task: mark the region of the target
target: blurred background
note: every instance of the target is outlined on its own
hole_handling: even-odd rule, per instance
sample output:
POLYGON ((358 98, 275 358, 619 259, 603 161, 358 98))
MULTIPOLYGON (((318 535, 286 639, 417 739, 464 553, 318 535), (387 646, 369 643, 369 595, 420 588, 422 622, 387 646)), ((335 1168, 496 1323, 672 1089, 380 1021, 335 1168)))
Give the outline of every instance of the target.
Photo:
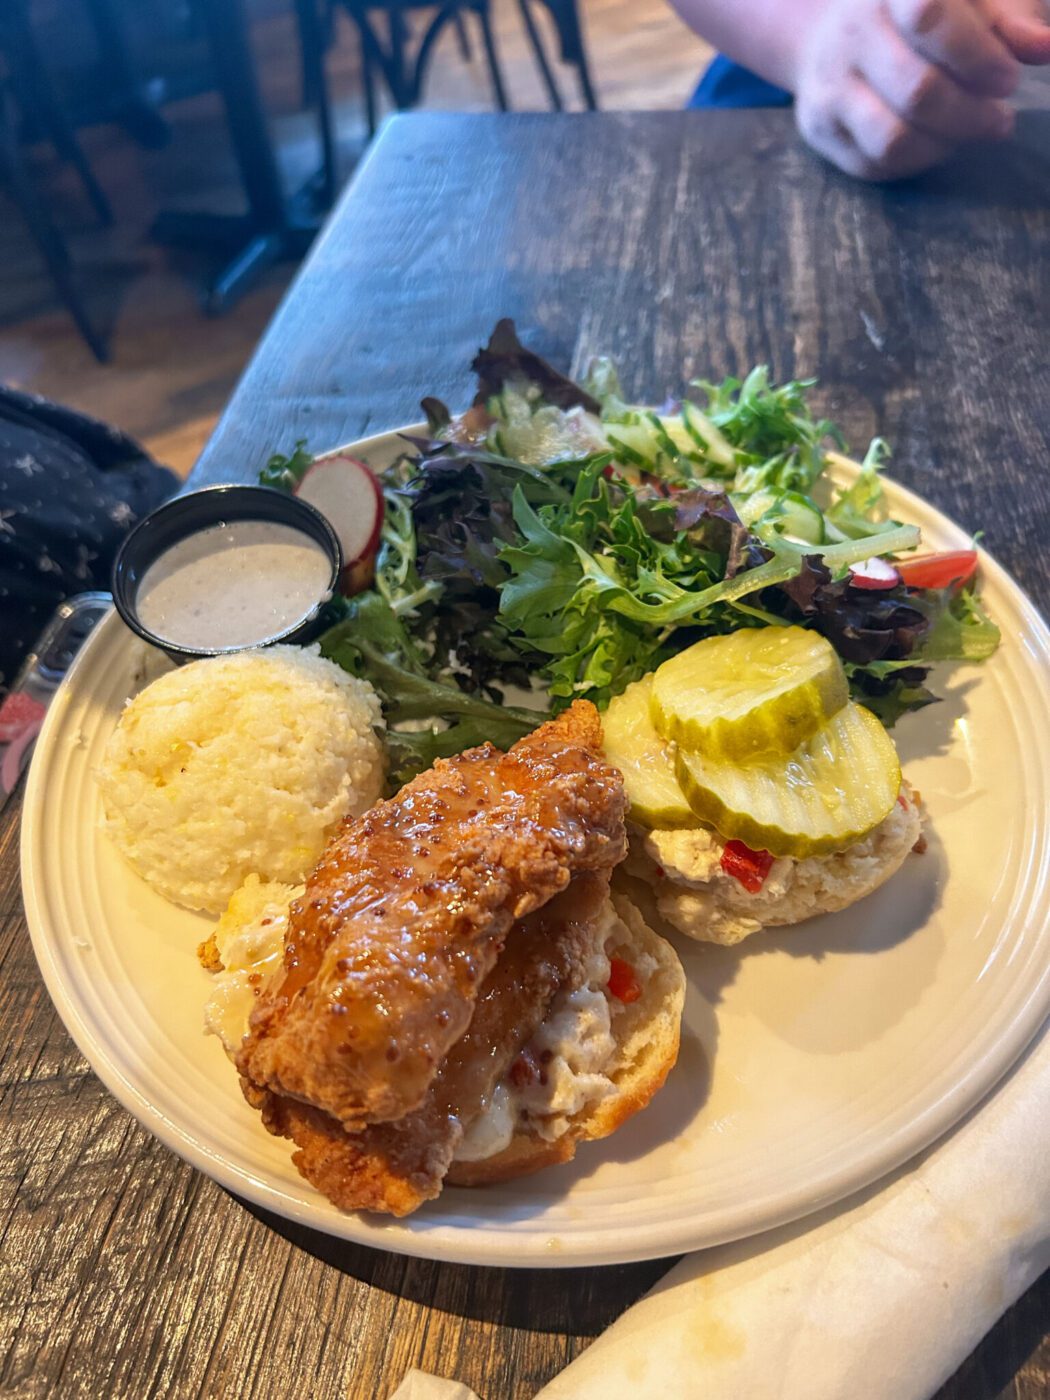
POLYGON ((42 394, 119 425, 181 474, 188 472, 334 194, 365 152, 373 126, 394 108, 512 110, 681 108, 710 54, 663 0, 452 0, 442 6, 397 0, 0 0, 0 382, 42 394))

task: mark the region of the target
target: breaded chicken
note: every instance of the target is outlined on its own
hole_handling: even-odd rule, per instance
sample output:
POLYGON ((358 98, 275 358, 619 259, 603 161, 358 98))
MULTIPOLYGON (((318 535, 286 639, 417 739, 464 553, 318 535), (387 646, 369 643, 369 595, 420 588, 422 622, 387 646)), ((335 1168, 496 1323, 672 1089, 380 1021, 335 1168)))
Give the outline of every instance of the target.
POLYGON ((578 874, 564 891, 511 927, 503 953, 481 988, 474 1015, 466 1034, 452 1047, 419 1108, 396 1122, 375 1124, 350 1135, 332 1117, 304 1103, 249 1086, 246 1091, 272 1134, 291 1138, 298 1147, 293 1159, 301 1174, 342 1209, 367 1209, 403 1216, 438 1195, 464 1131, 484 1108, 493 1089, 544 1019, 557 993, 577 988, 583 976, 585 954, 608 900, 609 876, 606 872, 578 874))
POLYGON ((513 925, 565 888, 576 873, 609 871, 625 854, 624 795, 621 777, 601 756, 601 724, 593 705, 580 701, 502 754, 488 744, 439 763, 361 817, 349 820, 330 844, 290 915, 283 977, 256 1007, 236 1063, 253 1097, 261 1090, 312 1105, 351 1133, 405 1116, 421 1106, 444 1058, 469 1027, 480 991, 513 925))

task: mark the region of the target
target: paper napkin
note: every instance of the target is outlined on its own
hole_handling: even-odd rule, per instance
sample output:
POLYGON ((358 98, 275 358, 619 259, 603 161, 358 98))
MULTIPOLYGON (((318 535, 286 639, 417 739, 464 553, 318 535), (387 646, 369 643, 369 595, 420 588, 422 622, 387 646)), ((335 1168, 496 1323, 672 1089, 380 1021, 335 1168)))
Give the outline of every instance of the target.
POLYGON ((405 1376, 401 1384, 391 1396, 389 1400, 480 1400, 476 1393, 460 1382, 438 1378, 417 1369, 411 1369, 405 1376))
MULTIPOLYGON (((1050 1266, 1050 1032, 1046 1030, 1002 1086, 946 1139, 877 1187, 795 1225, 687 1257, 539 1394, 538 1400, 635 1400, 649 1396, 738 1400, 927 1400, 958 1367, 1003 1312, 1050 1266)), ((411 1372, 395 1400, 477 1400, 466 1387, 411 1372)))

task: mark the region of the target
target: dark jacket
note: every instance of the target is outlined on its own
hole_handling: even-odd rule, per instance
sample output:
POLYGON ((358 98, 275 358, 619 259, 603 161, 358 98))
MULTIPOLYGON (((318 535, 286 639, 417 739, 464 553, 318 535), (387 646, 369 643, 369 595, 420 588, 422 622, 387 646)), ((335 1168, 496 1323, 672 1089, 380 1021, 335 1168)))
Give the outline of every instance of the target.
POLYGON ((24 657, 44 629, 58 603, 71 594, 110 587, 110 572, 116 551, 133 524, 174 492, 179 482, 173 473, 153 462, 136 442, 116 429, 38 397, 0 386, 0 695, 10 686, 24 657))

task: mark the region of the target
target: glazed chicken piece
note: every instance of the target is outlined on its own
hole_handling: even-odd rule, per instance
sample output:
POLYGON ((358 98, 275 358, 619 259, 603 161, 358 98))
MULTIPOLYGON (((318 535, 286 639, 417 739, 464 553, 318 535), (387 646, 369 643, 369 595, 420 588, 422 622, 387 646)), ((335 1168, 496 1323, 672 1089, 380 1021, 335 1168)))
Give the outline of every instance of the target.
POLYGON ((439 763, 361 817, 348 820, 331 843, 291 912, 283 978, 255 1009, 237 1064, 251 1098, 263 1090, 315 1106, 352 1134, 370 1125, 399 1119, 419 1108, 448 1051, 468 1031, 481 986, 495 964, 512 925, 562 891, 577 872, 610 870, 625 854, 624 795, 621 777, 601 756, 601 722, 592 704, 578 702, 503 754, 488 744, 439 763))
POLYGON ((585 954, 609 896, 608 872, 577 875, 565 890, 512 927, 503 952, 481 988, 474 1015, 466 1034, 452 1047, 419 1108, 396 1122, 374 1124, 358 1134, 348 1134, 336 1121, 318 1109, 293 1099, 248 1087, 248 1099, 261 1109, 265 1126, 276 1135, 292 1138, 298 1149, 292 1158, 301 1174, 342 1210, 368 1209, 403 1216, 439 1194, 463 1134, 484 1107, 492 1091, 544 1019, 557 993, 580 986, 585 954))

